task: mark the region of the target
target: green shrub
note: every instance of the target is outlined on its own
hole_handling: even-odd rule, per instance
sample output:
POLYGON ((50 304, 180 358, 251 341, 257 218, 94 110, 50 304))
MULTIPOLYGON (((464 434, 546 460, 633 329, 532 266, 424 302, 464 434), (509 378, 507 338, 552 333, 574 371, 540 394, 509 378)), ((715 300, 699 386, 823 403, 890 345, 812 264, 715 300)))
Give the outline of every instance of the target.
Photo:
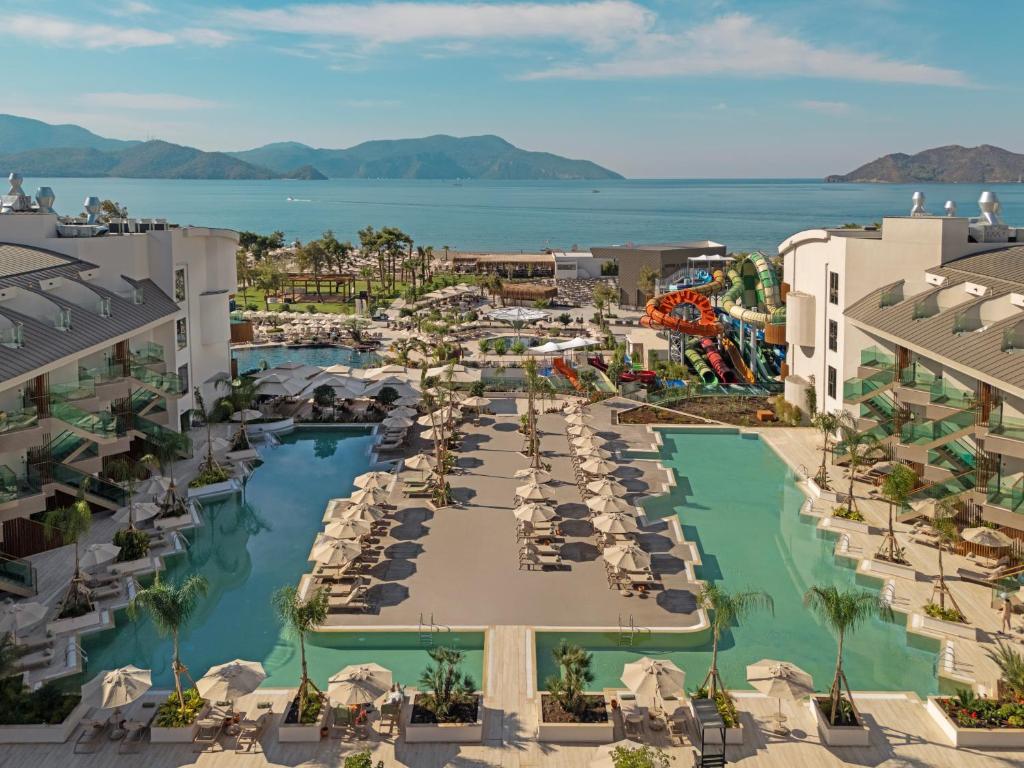
POLYGON ((228 470, 222 467, 208 467, 202 470, 189 484, 189 488, 198 488, 226 481, 230 478, 230 474, 228 470))
POLYGON ((117 531, 113 538, 113 544, 121 548, 117 558, 117 562, 128 562, 140 559, 146 556, 150 549, 150 537, 146 532, 136 529, 126 528, 117 531))
POLYGON ((491 346, 491 339, 481 339, 478 343, 478 347, 481 352, 486 353, 490 350, 491 346))
MULTIPOLYGON (((725 691, 719 690, 715 696, 715 703, 719 713, 726 726, 730 728, 739 726, 739 722, 738 713, 734 702, 730 696, 725 691)), ((693 698, 698 699, 705 699, 709 698, 709 690, 705 687, 700 687, 693 693, 693 698)))
MULTIPOLYGON (((343 764, 343 768, 375 768, 369 748, 346 757, 343 764)), ((376 763, 376 768, 383 768, 384 764, 382 760, 376 763)))
POLYGON ((52 682, 46 683, 39 689, 31 691, 24 685, 20 676, 0 680, 0 725, 60 724, 81 701, 80 694, 70 694, 63 691, 52 682))
POLYGON ((849 510, 844 506, 837 506, 833 508, 833 516, 857 522, 863 522, 865 519, 862 513, 855 509, 849 510))
POLYGON ((511 349, 511 353, 519 355, 524 354, 526 350, 526 346, 521 340, 517 340, 512 344, 511 349))
POLYGON ((308 304, 306 307, 307 312, 310 314, 316 314, 318 310, 317 311, 317 307, 313 304, 308 304))
POLYGON ((931 602, 924 605, 924 610, 927 616, 933 618, 951 622, 960 623, 964 622, 964 617, 954 608, 950 607, 944 608, 935 602, 931 602))
POLYGON ((176 693, 172 692, 167 699, 159 706, 154 723, 157 727, 170 728, 187 726, 194 723, 205 702, 194 687, 184 691, 185 709, 180 708, 176 693))
POLYGON ((624 746, 615 747, 611 754, 613 768, 669 768, 672 758, 661 750, 647 745, 643 745, 632 749, 624 746))
POLYGON ((952 697, 938 699, 937 702, 946 714, 961 728, 1017 728, 1024 727, 1024 704, 1012 701, 979 697, 971 691, 962 689, 952 697))
POLYGON ((500 338, 494 341, 493 350, 495 354, 500 356, 504 355, 507 349, 507 343, 505 339, 500 338))

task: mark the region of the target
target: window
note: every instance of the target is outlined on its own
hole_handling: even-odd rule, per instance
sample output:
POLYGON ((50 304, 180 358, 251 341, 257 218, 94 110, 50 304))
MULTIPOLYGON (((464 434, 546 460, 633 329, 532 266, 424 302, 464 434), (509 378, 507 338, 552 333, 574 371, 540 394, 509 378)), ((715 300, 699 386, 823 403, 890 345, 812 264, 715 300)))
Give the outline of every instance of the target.
POLYGON ((828 349, 831 351, 838 351, 838 323, 834 320, 828 320, 828 349))
POLYGON ((187 363, 178 368, 178 375, 181 386, 181 394, 186 394, 190 391, 189 378, 189 367, 187 363))
POLYGON ((187 322, 185 318, 181 318, 176 321, 176 326, 177 348, 180 350, 187 346, 188 342, 187 335, 187 322))
POLYGON ((829 272, 829 303, 835 305, 839 305, 839 275, 835 272, 829 272))
POLYGON ((186 283, 185 268, 179 268, 175 270, 174 285, 174 298, 178 303, 185 301, 187 296, 186 287, 186 283))
POLYGON ((827 393, 828 397, 835 399, 837 390, 837 373, 835 368, 831 366, 828 366, 827 371, 827 393))

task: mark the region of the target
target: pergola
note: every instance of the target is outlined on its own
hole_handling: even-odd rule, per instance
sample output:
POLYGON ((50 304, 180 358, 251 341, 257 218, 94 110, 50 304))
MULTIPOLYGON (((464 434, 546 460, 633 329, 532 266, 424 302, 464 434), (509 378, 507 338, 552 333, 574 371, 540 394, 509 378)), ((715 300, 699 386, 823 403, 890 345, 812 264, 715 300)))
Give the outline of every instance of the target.
POLYGON ((503 285, 500 294, 504 301, 525 301, 532 302, 540 300, 552 300, 557 297, 558 291, 557 286, 540 283, 509 283, 503 285))

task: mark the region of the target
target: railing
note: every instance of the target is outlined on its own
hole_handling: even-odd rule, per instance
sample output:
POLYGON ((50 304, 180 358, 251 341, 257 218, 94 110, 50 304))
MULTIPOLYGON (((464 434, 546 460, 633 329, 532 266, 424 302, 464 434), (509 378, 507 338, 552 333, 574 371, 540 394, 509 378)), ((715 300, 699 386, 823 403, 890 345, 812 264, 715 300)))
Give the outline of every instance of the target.
POLYGON ((937 379, 935 375, 925 369, 912 366, 901 371, 900 376, 900 386, 912 389, 930 392, 932 387, 936 381, 941 381, 941 379, 937 379))
POLYGON ((993 409, 989 419, 989 433, 1004 438, 1014 440, 1024 441, 1024 419, 1003 416, 1001 409, 993 409))
POLYGON ((872 346, 862 350, 860 354, 860 365, 863 367, 881 369, 894 369, 896 360, 894 354, 882 348, 876 346, 872 346))
POLYGON ((95 380, 87 377, 81 379, 77 382, 70 382, 50 385, 49 390, 51 401, 60 401, 64 402, 91 398, 96 396, 95 384, 95 380))
POLYGON ((899 440, 904 444, 911 445, 920 445, 934 442, 943 438, 974 426, 976 418, 974 412, 970 410, 965 410, 939 420, 933 420, 917 423, 911 422, 902 427, 899 440))
POLYGON ((972 408, 976 402, 976 398, 973 392, 963 390, 950 386, 941 378, 936 378, 929 390, 931 403, 956 408, 972 408))
POLYGON ((123 434, 123 430, 119 429, 117 418, 109 412, 103 411, 95 413, 90 413, 67 402, 57 401, 51 403, 51 415, 64 423, 102 437, 113 438, 123 434))
POLYGON ((8 433, 33 427, 38 426, 38 408, 35 406, 27 406, 14 411, 0 413, 0 434, 8 433))
POLYGON ((133 415, 132 420, 133 428, 137 430, 149 438, 159 443, 166 439, 169 434, 177 434, 172 430, 138 415, 133 415))
POLYGON ((994 476, 989 481, 987 487, 987 503, 1016 513, 1024 501, 1024 474, 1011 481, 994 476))
POLYGON ((977 462, 974 448, 961 439, 945 444, 939 449, 928 449, 928 464, 937 467, 958 473, 974 469, 977 462))
POLYGON ((971 470, 947 480, 927 485, 913 492, 908 499, 909 503, 931 499, 938 500, 961 494, 973 489, 975 485, 975 472, 971 470))
POLYGON ((104 499, 119 506, 124 506, 127 502, 127 492, 122 488, 106 480, 91 475, 63 464, 53 464, 50 469, 53 482, 59 482, 80 490, 85 486, 84 490, 91 495, 104 499))
POLYGON ((146 342, 131 353, 133 360, 139 364, 146 365, 165 362, 164 347, 154 342, 146 342))
POLYGON ((130 368, 132 377, 152 387, 168 394, 180 394, 182 390, 181 378, 175 373, 158 373, 150 370, 142 365, 134 364, 130 368))
POLYGON ((3 589, 3 581, 36 595, 38 585, 36 569, 29 561, 0 554, 0 589, 3 589))
POLYGON ((0 345, 10 348, 21 348, 24 344, 24 330, 23 323, 18 322, 9 327, 0 329, 0 345))
POLYGON ((882 370, 867 377, 855 377, 844 382, 843 389, 843 396, 845 400, 860 399, 893 383, 895 379, 895 373, 891 370, 882 370))
POLYGON ((6 465, 0 465, 0 503, 6 503, 38 494, 41 490, 29 482, 26 477, 16 475, 13 469, 6 465))
POLYGON ((861 403, 861 407, 860 414, 862 418, 892 418, 895 410, 895 403, 883 394, 880 394, 861 403))

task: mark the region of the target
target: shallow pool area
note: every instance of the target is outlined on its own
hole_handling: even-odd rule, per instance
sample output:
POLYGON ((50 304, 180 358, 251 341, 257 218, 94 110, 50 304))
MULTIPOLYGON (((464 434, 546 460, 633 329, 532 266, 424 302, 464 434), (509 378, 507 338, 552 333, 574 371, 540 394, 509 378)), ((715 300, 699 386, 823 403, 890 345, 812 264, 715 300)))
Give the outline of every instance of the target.
POLYGON ((335 346, 309 347, 270 346, 253 348, 247 347, 232 348, 232 355, 238 362, 238 372, 242 373, 260 368, 265 361, 269 369, 288 362, 325 367, 339 364, 362 368, 377 366, 381 364, 381 357, 373 352, 360 352, 352 348, 335 346))
MULTIPOLYGON (((264 686, 285 687, 295 685, 299 672, 298 643, 284 632, 270 605, 271 594, 281 586, 296 585, 309 566, 306 559, 316 534, 322 527, 323 512, 328 499, 351 493, 353 478, 367 469, 372 438, 366 429, 301 429, 280 437, 281 446, 261 449, 264 462, 248 480, 245 504, 238 496, 204 505, 204 525, 188 533, 190 547, 185 554, 168 558, 164 578, 177 581, 196 571, 209 581, 209 590, 181 637, 181 658, 196 678, 211 666, 236 658, 261 661, 269 674, 264 686)), ((396 680, 411 684, 429 660, 416 632, 388 633, 361 631, 357 633, 321 633, 306 642, 310 671, 318 684, 325 685, 329 676, 347 664, 373 660, 394 670, 396 680)), ((116 615, 116 629, 83 637, 87 678, 102 670, 132 664, 152 670, 154 686, 171 686, 170 639, 161 636, 145 615, 132 622, 123 610, 116 615)), ((449 644, 467 650, 466 670, 479 677, 483 666, 483 635, 478 633, 436 633, 437 644, 449 644)))
MULTIPOLYGON (((678 515, 686 539, 698 545, 703 565, 696 569, 698 578, 718 582, 731 591, 764 590, 774 598, 774 614, 763 610, 748 615, 720 639, 719 668, 728 688, 746 688, 745 665, 764 658, 787 659, 811 673, 819 690, 830 686, 837 648, 834 636, 803 604, 803 594, 813 585, 857 586, 874 592, 881 587, 877 580, 860 580, 853 569, 841 566, 833 556, 834 540, 818 533, 814 521, 798 514, 804 498, 785 463, 756 435, 731 431, 663 430, 662 464, 675 470, 678 484, 670 494, 644 504, 649 518, 678 515)), ((938 642, 907 634, 904 616, 897 613, 892 624, 875 617, 847 637, 843 667, 854 690, 914 691, 925 696, 940 690, 936 672, 938 642)), ((595 688, 621 687, 622 664, 644 655, 670 658, 687 672, 688 690, 702 683, 710 662, 710 635, 634 634, 631 646, 617 633, 537 633, 536 644, 538 685, 556 670, 550 650, 563 636, 594 652, 595 688)))

